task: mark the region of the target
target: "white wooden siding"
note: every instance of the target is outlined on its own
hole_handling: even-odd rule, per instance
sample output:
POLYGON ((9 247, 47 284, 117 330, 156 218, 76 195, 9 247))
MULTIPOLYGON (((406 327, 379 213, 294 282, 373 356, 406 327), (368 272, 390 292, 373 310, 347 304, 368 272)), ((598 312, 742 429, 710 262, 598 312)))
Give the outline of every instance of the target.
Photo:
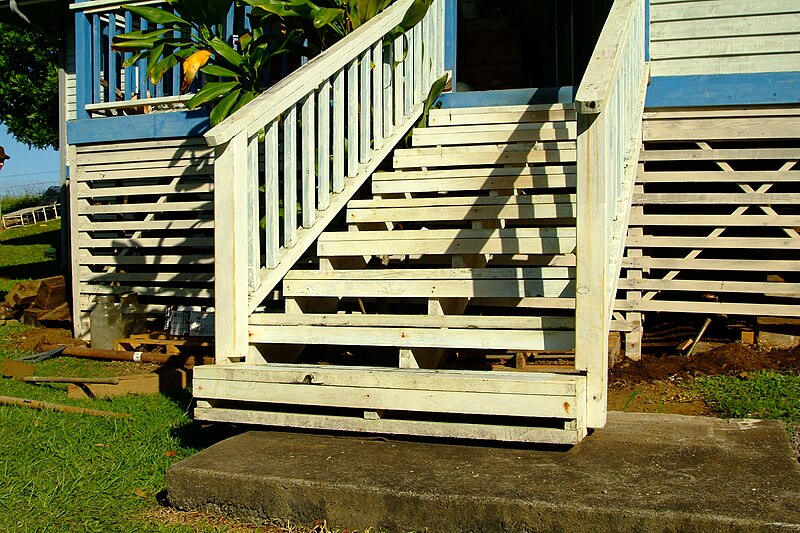
POLYGON ((800 71, 800 2, 795 0, 651 0, 650 38, 651 42, 651 75, 666 76, 800 71))
POLYGON ((213 154, 202 138, 189 138, 100 144, 71 147, 75 161, 71 192, 73 211, 71 237, 72 241, 74 309, 76 335, 86 337, 89 332, 88 315, 94 305, 94 295, 136 290, 150 313, 161 313, 166 305, 182 304, 213 305, 213 154))
POLYGON ((76 117, 76 69, 75 46, 74 27, 68 25, 66 40, 66 60, 65 64, 66 80, 66 93, 63 97, 66 105, 66 120, 74 120, 76 117))

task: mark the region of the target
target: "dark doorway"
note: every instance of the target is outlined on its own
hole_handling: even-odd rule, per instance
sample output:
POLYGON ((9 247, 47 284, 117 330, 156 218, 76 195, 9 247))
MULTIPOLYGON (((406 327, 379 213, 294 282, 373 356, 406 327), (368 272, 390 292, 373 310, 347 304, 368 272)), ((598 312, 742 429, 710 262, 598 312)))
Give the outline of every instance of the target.
POLYGON ((458 20, 457 91, 473 90, 477 91, 520 88, 578 86, 614 0, 458 0, 458 20))

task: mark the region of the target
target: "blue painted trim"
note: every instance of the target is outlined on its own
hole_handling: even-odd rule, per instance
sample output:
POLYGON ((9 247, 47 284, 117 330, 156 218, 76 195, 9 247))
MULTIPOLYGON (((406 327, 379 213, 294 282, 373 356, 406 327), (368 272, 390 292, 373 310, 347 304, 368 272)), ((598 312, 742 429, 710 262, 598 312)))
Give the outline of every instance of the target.
POLYGON ((444 66, 445 70, 451 71, 452 76, 451 80, 454 93, 456 91, 457 75, 457 43, 458 9, 456 0, 445 0, 445 35, 444 66))
POLYGON ((650 0, 645 0, 645 39, 645 61, 650 61, 650 0))
POLYGON ((444 108, 479 107, 489 106, 520 105, 551 103, 572 103, 578 87, 561 87, 533 88, 487 91, 459 92, 442 94, 439 100, 444 108))
POLYGON ((91 25, 85 14, 81 12, 75 12, 75 40, 76 68, 76 117, 79 119, 87 119, 89 116, 85 109, 86 104, 91 103, 91 75, 89 65, 91 45, 91 25))
POLYGON ((708 106, 772 104, 789 104, 800 103, 800 72, 702 75, 664 77, 653 77, 647 91, 646 107, 685 107, 708 106))
POLYGON ((193 111, 101 118, 67 121, 67 143, 75 145, 105 142, 114 142, 132 140, 144 140, 166 138, 178 138, 200 136, 210 129, 209 110, 197 110, 193 111))

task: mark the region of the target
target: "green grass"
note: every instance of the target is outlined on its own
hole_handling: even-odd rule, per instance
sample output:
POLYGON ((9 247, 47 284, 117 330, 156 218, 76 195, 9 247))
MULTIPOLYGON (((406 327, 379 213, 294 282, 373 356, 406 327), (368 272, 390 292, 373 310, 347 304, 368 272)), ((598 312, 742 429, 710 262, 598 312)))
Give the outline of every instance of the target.
POLYGON ((695 385, 706 401, 721 416, 737 418, 751 418, 778 419, 784 421, 790 431, 800 428, 800 374, 783 374, 770 371, 760 371, 749 374, 746 378, 727 376, 710 376, 695 379, 695 385))
MULTIPOLYGON (((4 378, 0 385, 0 395, 11 396, 133 414, 129 421, 0 405, 0 523, 5 531, 127 531, 152 530, 156 527, 142 521, 146 511, 157 507, 156 495, 164 488, 165 473, 170 464, 194 453, 198 447, 187 442, 193 435, 193 426, 187 413, 188 395, 173 399, 162 396, 128 396, 110 400, 66 400, 65 386, 31 384, 4 378)), ((36 373, 40 375, 57 374, 108 375, 113 370, 103 363, 59 358, 38 364, 36 373)), ((23 353, 10 341, 26 332, 26 326, 9 325, 0 327, 0 362, 7 357, 15 357, 23 353)))
POLYGON ((60 245, 60 220, 53 220, 46 222, 0 231, 0 297, 4 294, 16 283, 23 280, 35 279, 52 276, 58 274, 58 263, 56 259, 56 250, 60 245))

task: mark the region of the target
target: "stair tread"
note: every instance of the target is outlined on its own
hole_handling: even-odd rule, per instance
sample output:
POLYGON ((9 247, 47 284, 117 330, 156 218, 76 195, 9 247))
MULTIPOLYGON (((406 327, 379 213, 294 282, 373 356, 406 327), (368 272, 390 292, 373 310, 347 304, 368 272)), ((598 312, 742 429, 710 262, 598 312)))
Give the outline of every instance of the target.
POLYGON ((297 314, 275 313, 254 313, 249 320, 250 325, 291 326, 364 327, 389 327, 443 329, 492 329, 515 330, 574 330, 575 318, 565 317, 543 317, 451 315, 366 314, 297 314))
POLYGON ((541 122, 498 124, 486 124, 477 129, 474 125, 451 125, 417 128, 413 130, 412 143, 414 147, 435 146, 477 145, 482 144, 563 141, 574 141, 577 136, 577 128, 575 121, 541 122))
POLYGON ((326 271, 316 270, 294 270, 287 273, 285 280, 330 280, 343 279, 366 280, 446 280, 507 280, 530 279, 567 279, 574 278, 575 272, 574 267, 545 266, 543 267, 511 267, 489 268, 438 268, 400 269, 355 269, 326 271))
POLYGON ((553 164, 576 163, 576 142, 559 142, 528 143, 512 144, 491 144, 467 146, 426 147, 399 149, 394 151, 393 164, 395 169, 446 166, 452 167, 497 165, 510 164, 553 164))

